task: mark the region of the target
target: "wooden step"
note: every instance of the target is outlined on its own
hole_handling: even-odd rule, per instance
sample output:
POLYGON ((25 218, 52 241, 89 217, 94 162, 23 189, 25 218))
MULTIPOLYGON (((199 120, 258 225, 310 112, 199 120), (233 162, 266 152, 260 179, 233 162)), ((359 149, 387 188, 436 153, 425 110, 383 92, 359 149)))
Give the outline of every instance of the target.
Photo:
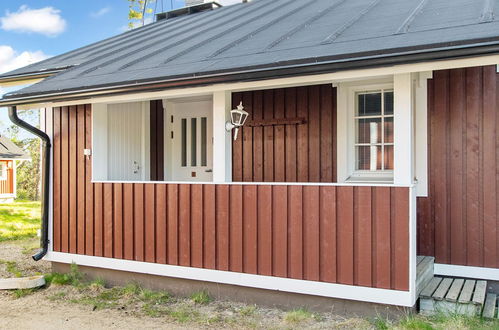
POLYGON ((490 293, 488 294, 487 294, 483 310, 482 316, 485 318, 489 318, 491 319, 495 317, 499 318, 499 314, 497 314, 496 310, 497 310, 496 306, 497 302, 497 295, 495 294, 490 293))
POLYGON ((417 256, 417 266, 416 285, 416 289, 418 296, 421 292, 428 284, 432 280, 434 273, 434 257, 422 256, 417 256))
MULTIPOLYGON (((429 282, 421 291, 420 296, 420 311, 425 314, 433 314, 439 312, 454 314, 456 313, 471 316, 475 316, 480 315, 485 304, 487 281, 468 280, 456 278, 450 278, 434 277, 429 282)), ((491 301, 489 304, 496 303, 491 301)))

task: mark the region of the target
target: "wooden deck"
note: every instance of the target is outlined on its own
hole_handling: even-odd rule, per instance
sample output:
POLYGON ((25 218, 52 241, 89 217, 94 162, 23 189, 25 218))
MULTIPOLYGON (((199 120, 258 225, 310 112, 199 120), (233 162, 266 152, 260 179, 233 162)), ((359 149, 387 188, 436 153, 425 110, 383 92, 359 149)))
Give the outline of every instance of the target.
POLYGON ((433 277, 434 273, 434 257, 422 256, 417 256, 417 269, 416 286, 417 294, 420 294, 424 287, 426 287, 433 277))

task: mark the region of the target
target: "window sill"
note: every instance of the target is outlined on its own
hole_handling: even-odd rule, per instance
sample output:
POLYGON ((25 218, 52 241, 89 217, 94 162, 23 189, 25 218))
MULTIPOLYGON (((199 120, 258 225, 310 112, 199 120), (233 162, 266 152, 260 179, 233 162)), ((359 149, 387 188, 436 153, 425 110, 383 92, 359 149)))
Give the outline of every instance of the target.
POLYGON ((393 177, 379 176, 351 176, 345 181, 348 183, 367 183, 386 184, 393 184, 393 177))

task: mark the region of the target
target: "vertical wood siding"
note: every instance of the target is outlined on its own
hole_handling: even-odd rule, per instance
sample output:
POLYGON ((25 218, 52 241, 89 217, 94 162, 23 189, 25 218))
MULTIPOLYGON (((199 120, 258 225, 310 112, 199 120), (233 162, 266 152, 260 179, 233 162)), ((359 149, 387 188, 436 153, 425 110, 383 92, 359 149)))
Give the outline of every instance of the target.
POLYGON ((13 176, 14 166, 13 161, 9 160, 7 161, 0 161, 0 163, 3 163, 7 172, 6 175, 6 180, 0 180, 0 195, 3 194, 13 194, 14 192, 14 174, 13 176))
POLYGON ((496 66, 470 68, 436 71, 428 86, 429 144, 429 198, 418 198, 419 254, 436 256, 436 262, 452 264, 485 267, 499 267, 499 221, 498 210, 499 182, 498 151, 499 145, 498 126, 499 76, 496 72, 496 66))
POLYGON ((389 289, 408 290, 409 280, 409 188, 308 186, 165 184, 103 183, 91 183, 91 161, 80 156, 91 141, 90 105, 71 107, 54 108, 52 117, 54 132, 54 217, 53 221, 54 247, 56 251, 114 258, 248 273, 389 289), (74 187, 66 186, 71 182, 74 187))
POLYGON ((294 124, 252 127, 246 124, 240 132, 239 138, 233 142, 233 180, 241 182, 336 182, 336 91, 331 84, 315 86, 235 93, 232 96, 233 109, 242 101, 246 111, 250 113, 248 123, 255 121, 270 121, 300 118, 305 120, 305 124, 294 124))
POLYGON ((164 181, 164 114, 162 100, 152 100, 150 103, 150 170, 150 177, 151 181, 164 181))

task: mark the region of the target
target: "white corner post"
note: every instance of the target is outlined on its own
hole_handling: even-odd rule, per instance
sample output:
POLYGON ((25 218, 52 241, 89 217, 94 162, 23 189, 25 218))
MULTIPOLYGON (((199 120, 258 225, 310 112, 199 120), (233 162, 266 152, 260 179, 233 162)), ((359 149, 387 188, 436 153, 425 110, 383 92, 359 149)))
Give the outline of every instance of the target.
POLYGON ((230 132, 227 132, 225 128, 225 123, 230 120, 231 100, 231 91, 217 91, 213 93, 213 174, 213 182, 217 183, 232 182, 232 170, 231 166, 232 162, 231 157, 231 148, 232 144, 230 132))
POLYGON ((411 73, 394 74, 394 184, 405 186, 409 186, 409 244, 409 288, 412 303, 416 304, 416 282, 417 278, 416 253, 416 234, 417 230, 416 219, 416 190, 413 185, 414 181, 414 114, 415 101, 414 97, 415 81, 411 73))
POLYGON ((413 79, 410 73, 394 74, 394 184, 399 185, 412 185, 414 180, 414 170, 413 151, 414 147, 413 134, 413 106, 414 102, 413 93, 413 79))

